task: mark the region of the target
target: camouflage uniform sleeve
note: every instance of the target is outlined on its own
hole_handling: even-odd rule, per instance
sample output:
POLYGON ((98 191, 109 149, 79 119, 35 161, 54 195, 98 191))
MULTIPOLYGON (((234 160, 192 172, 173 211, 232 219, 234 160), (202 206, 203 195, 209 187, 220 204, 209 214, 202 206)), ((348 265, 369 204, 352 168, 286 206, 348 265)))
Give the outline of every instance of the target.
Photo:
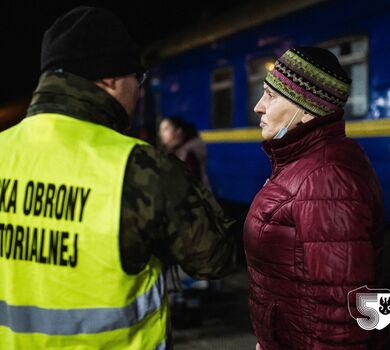
POLYGON ((127 244, 123 244, 129 265, 136 265, 153 253, 167 264, 179 264, 191 277, 208 279, 219 278, 231 272, 235 264, 236 256, 236 243, 233 232, 234 221, 227 219, 211 192, 190 174, 183 163, 174 157, 163 155, 152 147, 138 146, 133 152, 127 169, 124 200, 130 206, 127 212, 127 217, 123 223, 125 232, 134 231, 134 237, 128 236, 127 244))

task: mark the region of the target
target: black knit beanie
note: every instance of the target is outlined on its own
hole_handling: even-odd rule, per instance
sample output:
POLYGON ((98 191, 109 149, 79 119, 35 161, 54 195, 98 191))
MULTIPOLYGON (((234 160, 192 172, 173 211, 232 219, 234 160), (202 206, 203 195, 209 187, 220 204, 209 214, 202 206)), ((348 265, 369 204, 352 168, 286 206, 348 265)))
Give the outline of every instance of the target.
POLYGON ((102 8, 79 6, 57 19, 54 23, 45 33, 42 41, 41 60, 41 71, 61 69, 65 71, 91 80, 118 77, 134 73, 141 73, 144 69, 141 64, 139 51, 137 46, 130 36, 122 22, 111 12, 102 8))

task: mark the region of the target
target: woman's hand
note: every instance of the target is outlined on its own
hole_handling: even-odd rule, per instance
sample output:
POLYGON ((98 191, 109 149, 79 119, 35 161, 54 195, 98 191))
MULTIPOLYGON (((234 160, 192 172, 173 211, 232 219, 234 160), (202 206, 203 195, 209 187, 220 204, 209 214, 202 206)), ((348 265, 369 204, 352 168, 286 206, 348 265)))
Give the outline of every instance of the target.
POLYGON ((256 346, 256 350, 261 350, 259 343, 257 343, 256 346))

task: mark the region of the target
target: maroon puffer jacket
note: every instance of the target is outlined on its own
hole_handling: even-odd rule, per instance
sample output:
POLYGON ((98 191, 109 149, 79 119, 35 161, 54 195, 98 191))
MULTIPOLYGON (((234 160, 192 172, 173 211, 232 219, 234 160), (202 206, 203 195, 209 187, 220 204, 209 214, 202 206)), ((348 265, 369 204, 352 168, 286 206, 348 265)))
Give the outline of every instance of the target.
POLYGON ((272 175, 256 196, 247 216, 244 228, 244 240, 249 276, 249 306, 251 319, 255 334, 262 350, 287 349, 349 349, 379 349, 383 332, 362 330, 349 314, 347 304, 347 292, 363 285, 375 287, 377 262, 382 239, 384 212, 381 188, 371 165, 364 152, 358 144, 345 136, 345 124, 339 113, 331 116, 319 118, 290 131, 282 139, 264 142, 264 148, 272 163, 272 175))

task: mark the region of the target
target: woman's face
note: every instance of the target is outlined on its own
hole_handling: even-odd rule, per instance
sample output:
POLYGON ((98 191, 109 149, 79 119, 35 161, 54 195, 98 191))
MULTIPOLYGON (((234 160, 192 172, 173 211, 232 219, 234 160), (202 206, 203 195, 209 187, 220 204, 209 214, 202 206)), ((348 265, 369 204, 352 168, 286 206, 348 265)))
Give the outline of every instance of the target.
MULTIPOLYGON (((260 123, 259 125, 262 129, 262 136, 264 140, 270 140, 277 134, 280 129, 287 126, 299 108, 292 103, 287 99, 273 90, 268 85, 264 84, 264 94, 255 106, 254 111, 260 116, 260 123)), ((291 124, 288 128, 288 130, 295 128, 302 118, 303 111, 300 111, 296 116, 291 124)))
POLYGON ((166 147, 171 147, 175 145, 179 142, 179 139, 181 134, 181 130, 176 128, 175 127, 169 120, 165 119, 160 123, 159 130, 159 135, 161 143, 166 147))

